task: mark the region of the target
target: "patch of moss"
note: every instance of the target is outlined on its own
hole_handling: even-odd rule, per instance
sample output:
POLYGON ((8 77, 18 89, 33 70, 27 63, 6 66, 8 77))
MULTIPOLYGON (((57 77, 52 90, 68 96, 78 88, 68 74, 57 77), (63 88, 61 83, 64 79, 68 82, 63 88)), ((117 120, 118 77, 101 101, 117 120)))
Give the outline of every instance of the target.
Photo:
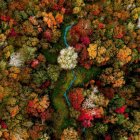
POLYGON ((52 64, 56 64, 57 62, 57 56, 59 56, 55 54, 51 52, 50 52, 47 50, 46 50, 42 52, 44 55, 48 63, 52 64))

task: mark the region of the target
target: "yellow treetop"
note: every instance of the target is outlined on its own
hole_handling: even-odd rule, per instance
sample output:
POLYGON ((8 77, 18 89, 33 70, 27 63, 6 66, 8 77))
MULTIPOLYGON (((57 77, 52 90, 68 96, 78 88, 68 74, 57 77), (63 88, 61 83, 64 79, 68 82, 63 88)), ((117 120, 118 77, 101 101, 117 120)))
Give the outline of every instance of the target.
POLYGON ((97 44, 89 44, 89 48, 87 49, 88 51, 88 53, 91 59, 94 59, 97 55, 97 44))

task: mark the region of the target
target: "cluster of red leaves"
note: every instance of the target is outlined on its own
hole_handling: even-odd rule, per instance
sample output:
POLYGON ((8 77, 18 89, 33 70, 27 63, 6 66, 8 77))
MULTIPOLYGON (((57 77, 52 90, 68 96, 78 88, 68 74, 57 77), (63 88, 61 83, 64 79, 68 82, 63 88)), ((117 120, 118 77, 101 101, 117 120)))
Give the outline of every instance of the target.
POLYGON ((53 111, 54 110, 50 108, 40 114, 41 120, 43 121, 50 120, 52 116, 53 111))
POLYGON ((36 98, 32 100, 29 101, 27 107, 27 113, 31 116, 33 116, 41 118, 42 121, 45 121, 51 118, 52 110, 53 109, 48 109, 49 104, 50 104, 47 98, 45 96, 42 98, 43 99, 39 101, 38 98, 36 98))
POLYGON ((95 109, 81 110, 81 113, 79 117, 78 116, 78 121, 81 121, 83 126, 83 127, 87 128, 92 126, 91 120, 92 121, 96 118, 102 118, 103 116, 103 109, 101 108, 93 108, 95 109))
POLYGON ((85 110, 81 111, 81 113, 79 117, 78 116, 78 121, 81 121, 83 126, 86 128, 89 127, 91 127, 92 123, 91 125, 91 121, 94 119, 93 116, 92 111, 90 110, 85 110))
POLYGON ((48 29, 44 32, 44 37, 47 41, 51 41, 53 36, 53 34, 52 30, 48 29))
POLYGON ((86 20, 82 19, 75 25, 74 25, 70 31, 71 39, 71 45, 74 46, 79 42, 80 42, 85 45, 86 45, 86 46, 90 44, 90 40, 89 36, 93 33, 93 29, 91 29, 91 24, 90 20, 86 20))
POLYGON ((1 20, 6 22, 10 21, 11 18, 12 17, 3 15, 1 16, 0 17, 1 20))
POLYGON ((54 3, 53 8, 55 10, 61 10, 63 7, 63 3, 64 5, 65 0, 60 0, 56 3, 54 3))
POLYGON ((101 12, 102 11, 102 7, 99 5, 94 5, 94 3, 91 7, 92 9, 92 13, 94 16, 98 16, 101 12))
POLYGON ((7 124, 1 119, 0 120, 0 125, 2 129, 6 129, 7 128, 7 124))
POLYGON ((84 35, 84 37, 92 34, 93 31, 92 31, 90 23, 90 20, 81 19, 75 26, 74 25, 71 31, 71 35, 77 34, 78 35, 81 37, 83 37, 84 35))
POLYGON ((39 60, 38 59, 34 59, 31 63, 31 67, 34 68, 36 68, 39 64, 39 60))
POLYGON ((87 109, 83 109, 81 105, 85 98, 84 99, 83 93, 83 89, 81 88, 77 88, 75 89, 69 93, 69 99, 71 103, 73 108, 78 111, 80 111, 80 114, 78 118, 78 121, 82 122, 82 124, 85 128, 89 127, 93 126, 92 125, 91 121, 95 119, 93 118, 99 118, 103 117, 103 109, 101 108, 87 109))
POLYGON ((105 24, 101 23, 99 23, 98 26, 99 29, 101 29, 105 28, 105 24))
POLYGON ((14 28, 13 28, 10 30, 9 37, 16 37, 17 35, 17 34, 14 28))
POLYGON ((115 112, 119 114, 124 114, 127 107, 126 105, 123 106, 115 109, 115 112))
POLYGON ((3 22, 8 22, 10 27, 10 31, 8 35, 8 37, 16 37, 18 35, 15 30, 12 26, 17 24, 16 21, 9 16, 2 15, 1 17, 0 15, 0 20, 5 21, 3 22))
POLYGON ((83 44, 87 46, 90 44, 90 40, 88 36, 83 36, 85 37, 81 37, 80 40, 82 43, 83 44))
POLYGON ((62 14, 72 14, 73 10, 72 9, 72 5, 70 1, 66 3, 66 1, 64 0, 59 0, 56 2, 52 2, 52 10, 60 11, 62 14))
POLYGON ((79 110, 81 109, 81 105, 84 99, 83 93, 83 89, 81 88, 77 88, 75 89, 69 93, 69 99, 74 109, 79 110))
POLYGON ((92 63, 92 62, 89 58, 88 51, 87 53, 87 48, 90 43, 90 38, 88 37, 92 34, 93 30, 91 28, 90 21, 86 20, 82 20, 84 19, 80 20, 75 26, 73 26, 70 32, 71 38, 72 36, 70 43, 71 45, 75 47, 76 50, 79 54, 78 62, 84 67, 88 69, 91 67, 92 63))
MULTIPOLYGON (((29 61, 31 68, 33 68, 34 69, 38 67, 40 63, 41 64, 43 62, 45 62, 45 57, 41 54, 39 54, 37 58, 33 59, 30 63, 29 61)), ((48 86, 49 86, 49 85, 48 84, 48 86)))

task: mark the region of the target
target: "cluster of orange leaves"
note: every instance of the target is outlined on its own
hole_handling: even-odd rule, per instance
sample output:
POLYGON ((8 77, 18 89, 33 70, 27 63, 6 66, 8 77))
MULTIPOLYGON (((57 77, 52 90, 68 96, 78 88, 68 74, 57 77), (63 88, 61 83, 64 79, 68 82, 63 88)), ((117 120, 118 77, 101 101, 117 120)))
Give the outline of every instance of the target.
POLYGON ((35 139, 39 138, 41 133, 40 133, 44 128, 43 124, 42 126, 40 125, 34 125, 32 129, 30 130, 29 131, 30 135, 33 140, 37 140, 35 139))
POLYGON ((31 115, 38 117, 40 114, 41 113, 43 112, 49 107, 50 103, 48 96, 45 96, 40 100, 37 98, 34 99, 29 101, 28 104, 27 108, 27 112, 31 115))
POLYGON ((132 55, 131 57, 132 53, 132 50, 129 48, 125 46, 121 49, 120 49, 117 55, 118 60, 122 62, 122 64, 125 64, 129 62, 130 60, 131 62, 132 55))
POLYGON ((10 114, 12 118, 16 116, 16 115, 19 111, 19 106, 17 104, 16 106, 11 108, 10 110, 10 114))
POLYGON ((48 13, 43 12, 42 14, 43 16, 43 21, 47 24, 49 28, 53 28, 62 23, 63 21, 63 14, 57 13, 55 17, 54 17, 52 12, 48 13))

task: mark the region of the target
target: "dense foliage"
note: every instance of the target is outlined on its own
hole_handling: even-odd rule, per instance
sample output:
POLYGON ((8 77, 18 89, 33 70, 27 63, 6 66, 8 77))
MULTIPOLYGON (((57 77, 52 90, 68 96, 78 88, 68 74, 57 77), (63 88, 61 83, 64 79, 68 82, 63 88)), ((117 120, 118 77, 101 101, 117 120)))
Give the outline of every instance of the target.
POLYGON ((91 140, 140 140, 140 0, 0 0, 0 140, 91 140))

